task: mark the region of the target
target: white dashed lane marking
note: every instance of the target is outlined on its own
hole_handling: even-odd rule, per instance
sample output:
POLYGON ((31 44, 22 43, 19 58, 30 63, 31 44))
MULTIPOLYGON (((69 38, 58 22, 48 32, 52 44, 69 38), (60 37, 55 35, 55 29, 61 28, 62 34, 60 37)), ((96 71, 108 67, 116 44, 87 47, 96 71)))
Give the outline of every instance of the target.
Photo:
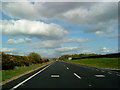
POLYGON ((97 68, 96 71, 99 71, 97 68))
POLYGON ((53 78, 59 78, 61 76, 56 74, 55 76, 55 74, 50 76, 53 78))
POLYGON ((67 66, 66 68, 69 70, 69 68, 67 66))
POLYGON ((101 72, 106 72, 102 70, 101 72))
POLYGON ((108 74, 113 74, 110 72, 108 72, 108 74))
POLYGON ((80 76, 75 73, 74 74, 77 78, 82 79, 80 76))
POLYGON ((89 85, 90 88, 92 85, 89 85))
POLYGON ((105 77, 105 75, 94 75, 97 77, 105 77))
POLYGON ((118 76, 120 76, 120 74, 115 74, 118 76))

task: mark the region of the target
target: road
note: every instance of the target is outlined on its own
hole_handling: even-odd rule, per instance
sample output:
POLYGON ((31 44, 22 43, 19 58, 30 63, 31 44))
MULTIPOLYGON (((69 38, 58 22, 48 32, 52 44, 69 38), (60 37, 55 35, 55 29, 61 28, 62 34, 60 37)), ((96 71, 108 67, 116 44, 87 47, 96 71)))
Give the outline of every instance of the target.
POLYGON ((106 70, 102 70, 97 68, 87 67, 80 65, 74 64, 63 62, 57 61, 59 62, 55 62, 48 65, 33 72, 23 76, 15 80, 4 85, 3 84, 3 89, 7 88, 12 90, 16 89, 27 88, 120 88, 120 73, 106 70))

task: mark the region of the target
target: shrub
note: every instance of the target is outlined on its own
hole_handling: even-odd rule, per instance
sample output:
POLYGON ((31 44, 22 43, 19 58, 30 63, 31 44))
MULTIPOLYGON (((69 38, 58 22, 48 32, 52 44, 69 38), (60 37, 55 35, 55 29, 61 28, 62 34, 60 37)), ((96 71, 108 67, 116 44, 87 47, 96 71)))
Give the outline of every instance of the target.
POLYGON ((14 62, 15 58, 14 57, 3 53, 2 56, 2 68, 3 70, 12 69, 15 67, 15 63, 14 62))
POLYGON ((41 63, 41 56, 38 54, 34 52, 31 52, 28 56, 31 60, 32 58, 32 63, 36 64, 37 63, 41 63))

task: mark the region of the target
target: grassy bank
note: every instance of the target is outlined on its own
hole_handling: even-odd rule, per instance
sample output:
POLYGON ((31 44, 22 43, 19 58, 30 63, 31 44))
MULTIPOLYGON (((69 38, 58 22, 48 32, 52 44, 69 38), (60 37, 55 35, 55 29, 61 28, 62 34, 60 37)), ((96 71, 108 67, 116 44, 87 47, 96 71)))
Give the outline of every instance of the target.
MULTIPOLYGON (((12 70, 4 70, 0 71, 0 75, 2 72, 2 81, 5 81, 20 75, 23 74, 23 75, 27 73, 40 67, 46 65, 50 63, 52 63, 52 61, 50 61, 45 63, 39 64, 34 64, 28 67, 16 67, 12 70)), ((1 81, 0 80, 0 82, 1 82, 1 81)))
POLYGON ((90 58, 88 59, 83 59, 71 60, 67 62, 69 62, 78 64, 90 66, 94 67, 105 68, 116 69, 120 69, 120 65, 119 67, 120 62, 120 58, 90 58), (118 65, 118 63, 119 63, 119 64, 118 65))

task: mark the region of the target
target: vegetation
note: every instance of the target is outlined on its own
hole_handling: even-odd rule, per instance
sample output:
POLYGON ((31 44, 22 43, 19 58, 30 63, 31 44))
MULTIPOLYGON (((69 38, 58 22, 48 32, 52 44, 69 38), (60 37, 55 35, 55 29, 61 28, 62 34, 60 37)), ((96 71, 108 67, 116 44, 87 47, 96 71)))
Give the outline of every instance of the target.
POLYGON ((2 74, 2 79, 0 79, 0 81, 3 81, 9 79, 13 77, 21 74, 27 71, 32 70, 43 65, 50 63, 49 60, 50 59, 44 58, 40 58, 42 57, 38 54, 34 52, 32 52, 27 56, 12 55, 1 52, 0 54, 1 58, 0 59, 0 64, 2 60, 2 70, 0 72, 0 77, 2 74))
POLYGON ((8 70, 4 70, 0 71, 0 75, 2 72, 2 81, 3 81, 7 80, 11 78, 19 75, 27 72, 35 69, 47 64, 51 63, 52 61, 49 62, 40 64, 35 64, 31 65, 28 67, 22 67, 24 66, 20 67, 16 66, 14 69, 8 70))
POLYGON ((36 64, 37 63, 42 63, 41 60, 42 60, 40 55, 34 52, 31 53, 27 56, 31 59, 32 63, 36 64))
POLYGON ((68 62, 79 64, 84 65, 95 67, 104 68, 109 68, 116 69, 120 69, 119 63, 118 63, 120 59, 120 58, 91 58, 87 59, 82 59, 72 60, 68 60, 68 62))
POLYGON ((42 57, 38 54, 34 52, 31 53, 27 56, 21 56, 15 55, 11 55, 3 53, 2 54, 2 70, 6 70, 13 69, 17 66, 20 66, 18 67, 25 66, 23 67, 29 66, 33 64, 40 64, 46 62, 50 61, 49 60, 44 58, 40 58, 42 57))
POLYGON ((74 58, 79 58, 91 56, 96 56, 100 54, 96 54, 92 53, 94 54, 78 54, 68 55, 64 55, 60 57, 59 56, 59 60, 64 60, 62 61, 68 60, 69 57, 74 58))

